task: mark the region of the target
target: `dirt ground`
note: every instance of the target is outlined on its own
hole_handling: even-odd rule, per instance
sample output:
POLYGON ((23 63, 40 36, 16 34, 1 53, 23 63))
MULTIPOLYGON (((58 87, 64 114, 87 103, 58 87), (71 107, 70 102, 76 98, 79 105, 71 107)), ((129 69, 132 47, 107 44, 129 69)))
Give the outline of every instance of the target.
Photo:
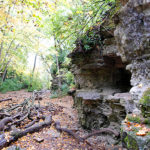
MULTIPOLYGON (((104 141, 98 141, 95 136, 88 139, 88 143, 90 143, 90 145, 85 142, 80 142, 80 143, 72 137, 68 135, 66 134, 68 133, 59 133, 55 128, 53 124, 50 127, 44 128, 38 132, 32 133, 34 134, 29 134, 19 139, 14 143, 13 143, 9 146, 15 145, 20 146, 20 147, 25 149, 26 150, 99 150, 103 149, 101 145, 105 145, 104 141), (34 139, 39 138, 43 139, 43 141, 39 143, 34 139)), ((53 114, 52 118, 54 121, 58 121, 60 122, 62 127, 73 130, 75 132, 82 137, 83 136, 88 134, 88 132, 87 131, 82 129, 78 123, 78 117, 77 112, 73 107, 73 101, 72 97, 68 96, 62 98, 50 99, 50 93, 48 92, 43 93, 43 98, 41 102, 41 105, 52 105, 50 106, 57 108, 57 113, 53 114)), ((23 90, 19 91, 8 92, 5 94, 0 94, 0 99, 11 97, 12 97, 12 101, 1 102, 0 104, 0 108, 10 105, 12 103, 16 103, 16 104, 21 102, 26 98, 30 97, 33 94, 30 92, 25 91, 27 90, 23 90)), ((7 150, 9 148, 3 148, 3 150, 7 150)))

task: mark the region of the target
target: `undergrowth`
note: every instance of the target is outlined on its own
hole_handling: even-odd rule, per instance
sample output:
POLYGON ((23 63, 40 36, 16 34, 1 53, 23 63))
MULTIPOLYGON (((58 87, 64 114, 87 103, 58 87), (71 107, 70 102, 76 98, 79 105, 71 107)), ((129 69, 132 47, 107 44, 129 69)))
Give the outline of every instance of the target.
POLYGON ((6 79, 5 82, 3 82, 0 86, 0 92, 5 93, 9 91, 16 91, 22 89, 24 86, 24 84, 18 80, 16 79, 6 79))
POLYGON ((42 83, 40 79, 35 78, 33 79, 29 77, 23 76, 25 77, 20 78, 16 78, 18 77, 14 78, 7 79, 2 83, 0 83, 0 91, 1 93, 5 93, 9 91, 17 91, 22 89, 26 89, 30 92, 34 91, 35 90, 41 90, 42 88, 42 83))

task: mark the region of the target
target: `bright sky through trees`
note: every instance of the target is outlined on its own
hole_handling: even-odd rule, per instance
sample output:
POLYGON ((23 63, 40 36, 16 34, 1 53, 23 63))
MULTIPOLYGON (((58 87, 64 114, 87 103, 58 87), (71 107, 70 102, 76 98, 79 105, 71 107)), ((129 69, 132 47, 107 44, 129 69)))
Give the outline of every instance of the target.
MULTIPOLYGON (((15 71, 18 75, 25 73, 33 77, 33 74, 38 74, 39 77, 41 73, 39 69, 40 67, 48 74, 44 76, 51 75, 50 71, 52 67, 52 64, 57 62, 57 65, 60 63, 69 64, 69 59, 66 57, 70 51, 74 49, 77 38, 81 37, 85 34, 87 30, 91 30, 93 26, 101 24, 103 21, 104 16, 107 16, 107 11, 115 6, 115 0, 107 0, 103 1, 95 0, 1 0, 0 3, 0 76, 3 82, 8 74, 15 71)), ((57 66, 58 71, 57 76, 59 73, 59 66, 57 66)))

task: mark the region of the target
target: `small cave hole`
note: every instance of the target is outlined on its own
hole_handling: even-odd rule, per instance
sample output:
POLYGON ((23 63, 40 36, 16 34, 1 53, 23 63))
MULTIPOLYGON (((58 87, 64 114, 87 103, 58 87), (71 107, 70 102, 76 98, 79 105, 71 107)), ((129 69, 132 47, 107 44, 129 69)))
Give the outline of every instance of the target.
POLYGON ((116 76, 115 79, 116 77, 115 81, 115 85, 118 90, 119 88, 121 92, 129 92, 129 91, 131 88, 132 87, 130 83, 131 77, 131 72, 127 70, 124 68, 120 68, 116 70, 115 75, 116 76))

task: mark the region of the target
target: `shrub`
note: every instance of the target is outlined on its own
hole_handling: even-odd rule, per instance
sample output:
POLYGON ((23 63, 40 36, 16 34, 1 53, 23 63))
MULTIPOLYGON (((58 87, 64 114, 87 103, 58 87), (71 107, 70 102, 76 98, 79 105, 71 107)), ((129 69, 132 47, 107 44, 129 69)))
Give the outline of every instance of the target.
POLYGON ((150 105, 150 88, 148 88, 144 93, 141 99, 140 100, 140 104, 145 105, 150 105))
POLYGON ((127 117, 128 121, 132 122, 141 123, 141 120, 139 116, 137 116, 127 115, 127 117))
POLYGON ((69 86, 67 84, 63 84, 61 87, 61 96, 67 95, 67 93, 69 90, 69 86))
POLYGON ((7 79, 1 84, 0 89, 0 91, 3 93, 5 93, 9 91, 16 91, 22 89, 24 85, 24 83, 19 81, 18 79, 7 79))
POLYGON ((50 96, 51 99, 58 98, 58 93, 55 91, 56 92, 52 92, 52 94, 50 96))
POLYGON ((36 77, 32 79, 31 78, 30 84, 28 86, 28 91, 31 92, 35 90, 37 90, 37 91, 42 89, 42 83, 40 79, 36 77))
POLYGON ((150 88, 148 88, 144 93, 141 99, 140 100, 142 115, 145 117, 150 117, 150 88))
POLYGON ((65 76, 66 78, 67 84, 70 85, 74 83, 74 77, 72 73, 68 71, 65 76))

